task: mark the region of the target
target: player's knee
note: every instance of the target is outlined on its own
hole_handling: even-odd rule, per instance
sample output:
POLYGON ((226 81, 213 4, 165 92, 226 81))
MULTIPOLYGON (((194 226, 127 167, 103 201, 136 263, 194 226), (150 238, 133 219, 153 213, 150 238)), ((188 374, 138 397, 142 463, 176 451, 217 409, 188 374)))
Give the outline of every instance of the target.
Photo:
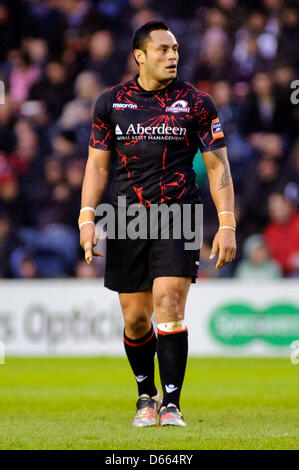
POLYGON ((146 312, 136 312, 132 311, 125 314, 124 315, 125 325, 125 329, 128 336, 140 337, 147 333, 149 329, 150 324, 150 320, 149 317, 146 312))
POLYGON ((155 302, 155 312, 157 317, 161 317, 169 319, 169 321, 176 321, 180 320, 184 318, 184 314, 180 308, 180 293, 176 289, 172 289, 161 293, 156 297, 155 302))

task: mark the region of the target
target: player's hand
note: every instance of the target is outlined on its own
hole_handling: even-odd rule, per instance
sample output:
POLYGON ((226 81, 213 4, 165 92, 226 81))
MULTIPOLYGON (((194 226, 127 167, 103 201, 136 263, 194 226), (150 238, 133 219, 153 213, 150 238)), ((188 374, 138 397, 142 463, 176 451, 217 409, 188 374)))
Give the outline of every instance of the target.
POLYGON ((103 254, 94 250, 93 247, 97 245, 99 237, 98 236, 95 225, 93 224, 86 224, 81 227, 80 232, 80 246, 84 249, 85 253, 85 259, 88 264, 92 263, 93 256, 103 256, 103 254))
POLYGON ((219 254, 218 259, 216 265, 216 270, 221 268, 230 262, 234 260, 236 253, 236 243, 235 232, 230 229, 220 229, 216 234, 214 238, 210 256, 209 258, 212 259, 214 258, 219 250, 219 254))

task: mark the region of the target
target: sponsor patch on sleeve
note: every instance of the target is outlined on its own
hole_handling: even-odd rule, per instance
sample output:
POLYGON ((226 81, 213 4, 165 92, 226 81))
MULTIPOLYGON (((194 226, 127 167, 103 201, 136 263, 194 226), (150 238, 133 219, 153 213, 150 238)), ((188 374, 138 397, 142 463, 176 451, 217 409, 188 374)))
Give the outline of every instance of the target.
POLYGON ((220 118, 215 118, 217 119, 213 119, 211 125, 211 129, 212 135, 214 139, 221 138, 225 137, 224 136, 221 125, 219 119, 220 118))

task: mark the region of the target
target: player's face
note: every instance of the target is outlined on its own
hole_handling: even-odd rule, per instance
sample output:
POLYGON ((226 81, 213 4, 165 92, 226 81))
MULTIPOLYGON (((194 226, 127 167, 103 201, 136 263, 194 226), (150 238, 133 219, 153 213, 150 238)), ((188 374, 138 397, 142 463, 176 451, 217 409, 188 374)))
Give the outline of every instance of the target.
POLYGON ((147 42, 146 53, 144 56, 144 71, 152 78, 158 81, 166 81, 175 78, 177 74, 177 67, 179 55, 178 54, 178 45, 175 37, 171 32, 163 30, 157 30, 151 32, 147 42))

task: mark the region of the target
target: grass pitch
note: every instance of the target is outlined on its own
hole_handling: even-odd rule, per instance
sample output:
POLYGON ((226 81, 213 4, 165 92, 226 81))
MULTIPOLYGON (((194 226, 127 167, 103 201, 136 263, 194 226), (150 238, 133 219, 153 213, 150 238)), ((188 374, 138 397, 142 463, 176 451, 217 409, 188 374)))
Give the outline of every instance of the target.
POLYGON ((152 428, 136 429, 131 427, 131 420, 134 414, 137 388, 126 359, 107 358, 79 359, 23 359, 7 358, 6 364, 0 366, 0 449, 80 449, 133 450, 146 449, 150 450, 223 449, 299 449, 299 419, 298 408, 299 366, 292 365, 289 359, 201 359, 189 358, 181 405, 183 414, 188 426, 184 428, 152 428))

